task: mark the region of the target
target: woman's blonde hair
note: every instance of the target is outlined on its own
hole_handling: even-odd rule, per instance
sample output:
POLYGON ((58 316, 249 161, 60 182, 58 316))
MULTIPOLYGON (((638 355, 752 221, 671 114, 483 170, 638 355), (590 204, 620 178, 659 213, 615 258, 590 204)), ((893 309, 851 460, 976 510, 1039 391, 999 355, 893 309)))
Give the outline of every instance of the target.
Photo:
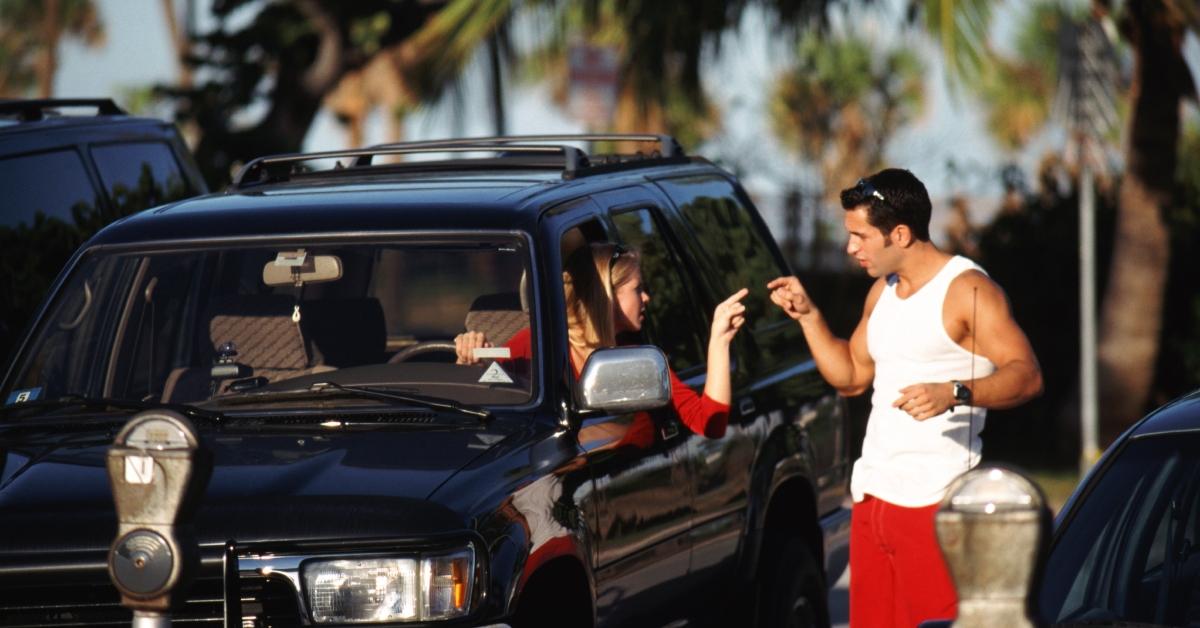
POLYGON ((613 317, 615 289, 630 280, 639 272, 640 257, 637 251, 622 248, 612 243, 593 243, 585 247, 581 247, 569 256, 563 271, 564 292, 570 344, 586 358, 597 348, 614 346, 616 342, 615 322, 613 317))

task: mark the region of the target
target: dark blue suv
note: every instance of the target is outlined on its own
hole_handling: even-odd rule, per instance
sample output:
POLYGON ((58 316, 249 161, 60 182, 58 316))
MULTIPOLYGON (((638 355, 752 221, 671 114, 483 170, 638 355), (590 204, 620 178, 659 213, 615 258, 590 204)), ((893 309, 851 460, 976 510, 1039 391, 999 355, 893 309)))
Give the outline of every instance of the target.
POLYGON ((354 151, 263 158, 247 165, 226 192, 169 204, 118 221, 97 234, 70 260, 3 378, 0 417, 0 626, 124 625, 130 620, 105 572, 105 556, 117 530, 104 459, 116 431, 139 409, 171 408, 191 418, 213 460, 211 478, 194 518, 201 568, 175 620, 225 626, 368 625, 484 626, 826 625, 826 570, 839 573, 846 561, 848 453, 846 404, 820 378, 797 327, 762 295, 768 279, 790 273, 761 218, 734 177, 663 136, 540 136, 396 144, 354 151), (651 300, 639 344, 595 351, 578 377, 569 364, 562 270, 566 254, 589 242, 616 242, 639 248, 651 300), (664 387, 663 354, 686 385, 702 387, 712 306, 741 285, 751 287, 746 325, 733 341, 730 425, 718 439, 692 433, 654 391, 664 387), (498 351, 478 364, 456 364, 454 337, 465 330, 485 330, 498 351), (501 345, 518 333, 528 337, 529 359, 505 362, 501 345), (640 152, 589 154, 577 144, 646 147, 640 152), (395 162, 384 159, 446 152, 459 158, 395 162))
POLYGON ((5 356, 36 309, 55 276, 76 249, 99 228, 119 218, 160 204, 208 192, 199 170, 175 126, 162 120, 128 115, 108 99, 51 99, 47 100, 0 100, 0 247, 0 290, 6 297, 0 301, 0 356, 5 356))

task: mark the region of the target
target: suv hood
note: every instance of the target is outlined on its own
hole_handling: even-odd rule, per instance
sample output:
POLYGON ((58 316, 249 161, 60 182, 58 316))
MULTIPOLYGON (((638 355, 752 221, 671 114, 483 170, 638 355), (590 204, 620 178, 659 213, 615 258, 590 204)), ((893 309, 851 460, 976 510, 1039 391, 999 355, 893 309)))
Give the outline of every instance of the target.
MULTIPOLYGON (((201 543, 337 539, 417 535, 467 528, 469 521, 428 497, 459 470, 509 436, 514 429, 497 423, 478 429, 378 429, 346 433, 250 433, 202 431, 202 439, 213 454, 213 472, 196 517, 196 534, 201 543)), ((103 431, 24 443, 10 439, 0 440, 0 552, 39 548, 80 549, 108 546, 116 534, 116 520, 105 461, 113 433, 103 431), (70 547, 61 545, 70 536, 70 547)))

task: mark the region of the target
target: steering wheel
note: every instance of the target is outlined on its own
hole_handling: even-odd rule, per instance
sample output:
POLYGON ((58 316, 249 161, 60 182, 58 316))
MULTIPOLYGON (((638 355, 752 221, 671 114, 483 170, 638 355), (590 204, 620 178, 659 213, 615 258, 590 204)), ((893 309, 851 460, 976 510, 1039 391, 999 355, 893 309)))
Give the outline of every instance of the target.
POLYGON ((394 364, 406 361, 423 354, 438 352, 447 352, 451 354, 456 354, 456 347, 453 341, 437 340, 422 341, 404 348, 393 355, 388 359, 388 364, 394 364))

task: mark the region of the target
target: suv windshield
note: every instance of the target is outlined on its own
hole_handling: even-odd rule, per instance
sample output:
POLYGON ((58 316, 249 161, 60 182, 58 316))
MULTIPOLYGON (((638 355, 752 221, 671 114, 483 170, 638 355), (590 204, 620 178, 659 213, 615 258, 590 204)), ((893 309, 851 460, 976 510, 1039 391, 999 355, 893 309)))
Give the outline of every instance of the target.
POLYGON ((1141 625, 1197 625, 1200 621, 1200 434, 1174 433, 1134 439, 1093 486, 1058 536, 1044 572, 1040 601, 1042 618, 1048 623, 1126 622, 1141 625))
POLYGON ((153 252, 91 252, 77 265, 23 351, 4 395, 8 403, 81 397, 218 405, 238 400, 238 408, 261 404, 297 403, 322 398, 264 393, 321 389, 320 384, 367 387, 470 404, 521 404, 531 400, 535 335, 527 291, 530 255, 524 240, 510 234, 474 235, 470 240, 451 236, 387 241, 296 241, 274 244, 159 247, 153 252), (474 364, 457 364, 453 337, 467 329, 484 332, 493 346, 474 364))

